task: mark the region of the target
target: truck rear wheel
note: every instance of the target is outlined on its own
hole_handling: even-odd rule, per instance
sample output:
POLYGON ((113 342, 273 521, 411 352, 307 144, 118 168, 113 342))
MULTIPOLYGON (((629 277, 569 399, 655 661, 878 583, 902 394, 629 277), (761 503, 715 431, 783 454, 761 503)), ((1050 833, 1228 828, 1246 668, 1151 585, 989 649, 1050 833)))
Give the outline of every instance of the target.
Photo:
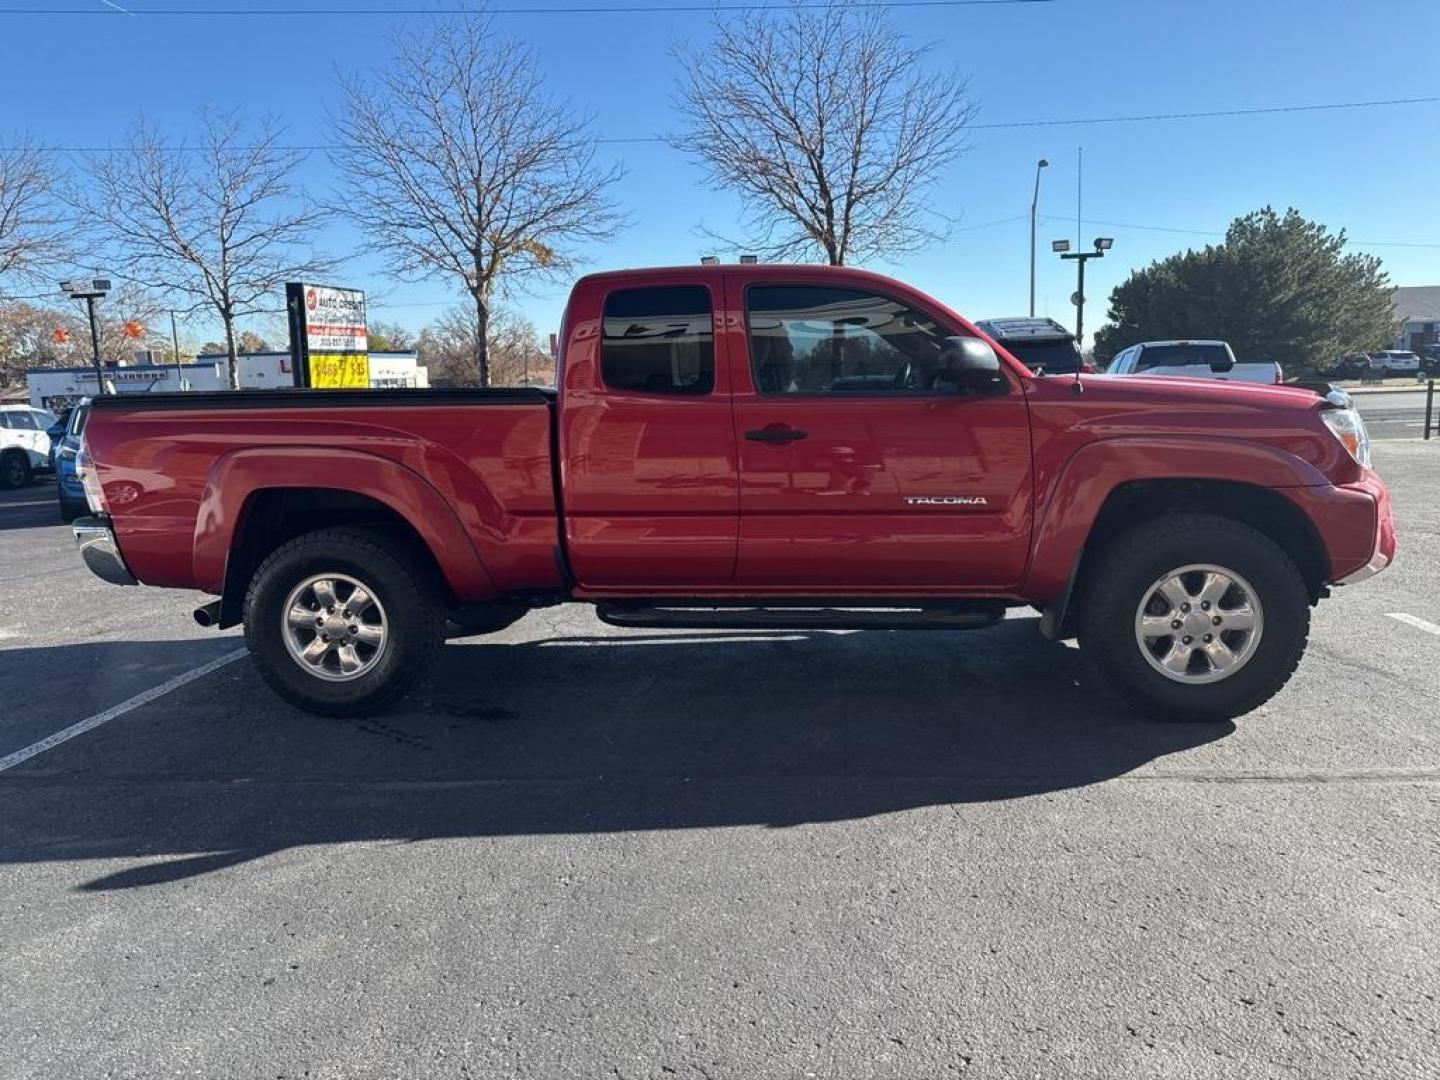
POLYGON ((249 650, 262 676, 280 696, 297 707, 319 715, 361 715, 384 710, 428 674, 444 641, 444 611, 428 582, 395 554, 395 545, 381 532, 364 529, 333 529, 308 533, 281 546, 262 563, 250 582, 244 605, 245 636, 249 650))
POLYGON ((1310 598, 1298 569, 1281 548, 1253 527, 1212 514, 1181 514, 1147 521, 1110 539, 1088 570, 1081 597, 1080 642, 1083 651, 1120 696, 1150 719, 1180 721, 1220 721, 1240 716, 1260 706, 1284 686, 1300 661, 1309 635, 1310 598))

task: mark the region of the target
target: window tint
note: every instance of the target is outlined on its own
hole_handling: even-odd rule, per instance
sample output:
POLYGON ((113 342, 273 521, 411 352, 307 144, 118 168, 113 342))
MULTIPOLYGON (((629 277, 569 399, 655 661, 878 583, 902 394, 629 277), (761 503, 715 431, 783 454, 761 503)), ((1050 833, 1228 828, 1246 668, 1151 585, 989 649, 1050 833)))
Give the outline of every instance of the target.
POLYGON ((608 294, 603 312, 602 373, 605 384, 616 389, 647 393, 704 395, 710 393, 714 385, 714 355, 712 309, 708 290, 700 286, 665 287, 619 290, 608 294))
POLYGON ((948 374, 946 331, 929 317, 885 296, 857 290, 804 286, 754 286, 747 292, 747 315, 752 366, 756 387, 762 393, 853 393, 876 394, 954 391, 954 381, 948 374))
POLYGON ((89 405, 79 405, 72 411, 67 427, 67 435, 79 436, 83 434, 89 411, 89 405))
POLYGON ((0 429, 9 429, 11 425, 9 418, 11 414, 5 411, 0 411, 0 429))
POLYGON ((1141 371, 1156 367, 1199 366, 1224 368, 1230 365, 1231 359, 1227 349, 1222 345, 1176 344, 1148 346, 1141 350, 1137 370, 1141 371))
POLYGON ((19 410, 7 413, 11 427, 23 430, 37 430, 37 425, 35 417, 31 412, 19 410))

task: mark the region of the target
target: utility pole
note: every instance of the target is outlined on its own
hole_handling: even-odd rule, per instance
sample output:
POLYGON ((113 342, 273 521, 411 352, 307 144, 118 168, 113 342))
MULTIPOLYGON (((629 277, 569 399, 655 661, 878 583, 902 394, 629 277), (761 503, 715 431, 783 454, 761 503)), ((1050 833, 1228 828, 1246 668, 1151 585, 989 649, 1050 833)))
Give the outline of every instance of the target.
POLYGON ((1029 314, 1032 318, 1035 314, 1036 268, 1036 235, 1038 200, 1041 170, 1049 166, 1049 161, 1043 158, 1037 162, 1035 175, 1034 190, 1030 212, 1030 249, 1029 314))
POLYGON ((92 344, 92 357, 97 380, 97 395, 106 394, 103 366, 101 358, 97 315, 95 300, 105 296, 111 288, 111 281, 107 279, 94 279, 90 281, 71 280, 59 283, 60 289, 72 299, 84 299, 87 305, 92 344))
POLYGON ((1105 253, 1113 247, 1113 238, 1097 237, 1094 241, 1094 252, 1070 251, 1070 240, 1057 240, 1052 242, 1052 250, 1065 260, 1074 260, 1077 264, 1077 288, 1071 299, 1076 309, 1076 323, 1075 336, 1077 344, 1083 349, 1083 315, 1085 299, 1085 267, 1089 260, 1104 257, 1105 253))

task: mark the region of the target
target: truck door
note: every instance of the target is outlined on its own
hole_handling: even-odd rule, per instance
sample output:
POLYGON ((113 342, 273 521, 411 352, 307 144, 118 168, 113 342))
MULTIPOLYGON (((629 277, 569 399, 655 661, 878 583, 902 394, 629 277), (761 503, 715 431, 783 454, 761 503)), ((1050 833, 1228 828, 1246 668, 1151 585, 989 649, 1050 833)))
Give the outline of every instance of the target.
POLYGON ((1008 393, 985 397, 961 393, 942 368, 945 338, 964 332, 912 303, 869 288, 836 287, 796 272, 795 280, 770 277, 732 284, 731 310, 742 311, 748 363, 736 362, 735 415, 740 461, 740 537, 736 584, 765 591, 802 587, 843 596, 866 592, 994 589, 1018 584, 1027 561, 1032 499, 1031 452, 1027 409, 1018 379, 1007 376, 1008 393))
POLYGON ((728 365, 718 358, 714 319, 720 309, 720 275, 698 270, 694 275, 668 273, 663 284, 648 285, 635 277, 590 279, 571 301, 578 322, 567 329, 560 437, 562 484, 568 557, 578 583, 582 588, 683 591, 688 588, 729 585, 734 572, 738 524, 738 476, 728 365))

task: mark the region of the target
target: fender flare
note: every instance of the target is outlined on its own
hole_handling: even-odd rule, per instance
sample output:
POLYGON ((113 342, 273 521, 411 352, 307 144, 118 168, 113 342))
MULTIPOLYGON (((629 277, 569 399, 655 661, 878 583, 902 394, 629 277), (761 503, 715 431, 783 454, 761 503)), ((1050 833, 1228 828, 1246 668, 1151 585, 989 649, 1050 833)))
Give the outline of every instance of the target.
POLYGON ((198 510, 192 548, 193 574, 197 587, 220 595, 224 590, 228 561, 236 533, 251 497, 260 491, 291 488, 324 488, 362 495, 385 505, 410 525, 426 545, 452 591, 463 600, 485 599, 497 595, 493 582, 450 501, 420 475, 392 459, 353 449, 297 446, 268 446, 235 450, 218 457, 208 472, 198 510))
POLYGON ((1053 637, 1061 628, 1094 525, 1104 505, 1118 487, 1138 481, 1169 480, 1218 481, 1266 489, 1330 485, 1329 481, 1316 467, 1293 454, 1273 446, 1239 439, 1160 436, 1120 436, 1083 445, 1064 463, 1039 509, 1024 592, 1043 608, 1042 632, 1053 637))

